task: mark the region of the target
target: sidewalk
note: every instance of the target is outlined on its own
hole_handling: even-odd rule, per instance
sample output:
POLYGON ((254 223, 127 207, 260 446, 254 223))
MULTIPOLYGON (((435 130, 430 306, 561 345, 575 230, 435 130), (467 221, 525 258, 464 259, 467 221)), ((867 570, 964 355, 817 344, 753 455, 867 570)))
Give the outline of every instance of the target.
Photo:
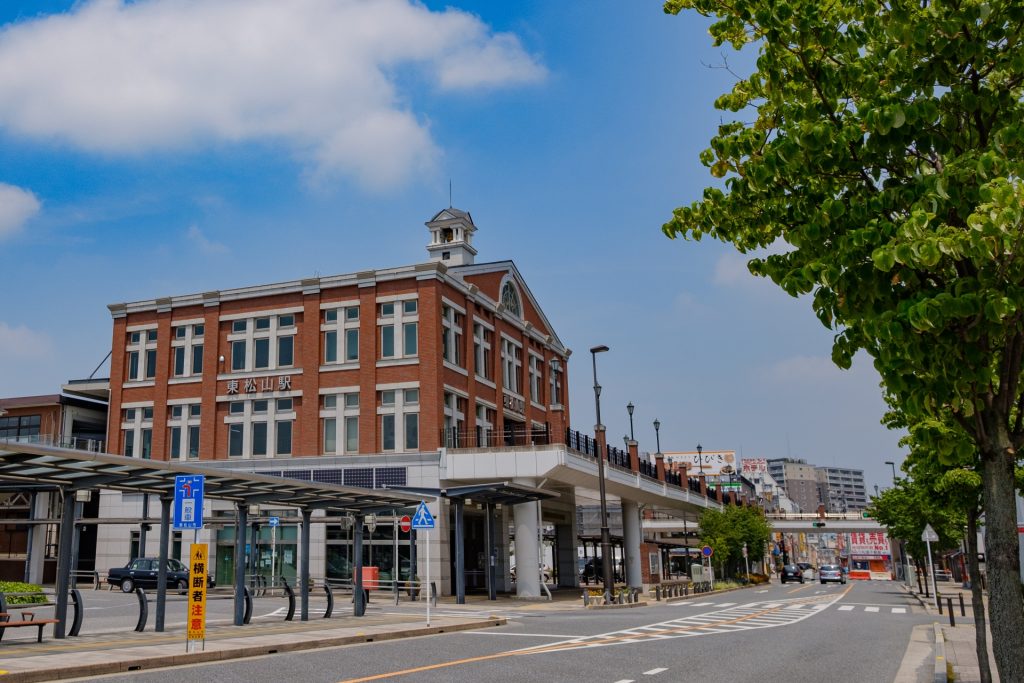
POLYGON ((187 654, 184 630, 169 630, 163 633, 147 632, 108 633, 53 640, 47 627, 42 644, 34 640, 0 641, 0 680, 4 683, 21 683, 113 674, 264 655, 500 626, 507 622, 504 617, 456 616, 449 614, 432 618, 428 628, 423 614, 369 614, 360 618, 348 616, 300 621, 207 627, 205 649, 187 654))
MULTIPOLYGON (((941 634, 944 641, 945 657, 957 683, 978 683, 981 679, 976 647, 976 631, 971 603, 971 592, 958 584, 948 583, 938 583, 938 591, 941 598, 943 613, 940 615, 937 609, 934 594, 929 599, 900 583, 910 594, 919 600, 928 613, 936 619, 937 626, 936 633, 941 634), (955 627, 949 625, 948 598, 952 598, 955 627), (962 595, 965 615, 961 615, 959 599, 962 595)), ((988 645, 990 665, 993 681, 999 683, 999 677, 995 667, 991 645, 992 639, 990 630, 988 636, 988 645)), ((987 593, 983 598, 987 607, 987 593)))

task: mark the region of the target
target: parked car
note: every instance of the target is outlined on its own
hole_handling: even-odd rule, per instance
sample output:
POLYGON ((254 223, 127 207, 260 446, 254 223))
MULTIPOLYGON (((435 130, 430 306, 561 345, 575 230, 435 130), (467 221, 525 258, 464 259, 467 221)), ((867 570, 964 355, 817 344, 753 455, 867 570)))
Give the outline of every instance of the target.
MULTIPOLYGON (((150 558, 137 558, 132 560, 124 567, 108 569, 107 582, 112 585, 119 586, 123 593, 131 593, 137 588, 157 588, 159 560, 150 558)), ((189 586, 189 568, 178 560, 168 558, 167 563, 167 586, 176 588, 181 591, 187 590, 189 586)), ((207 588, 211 588, 215 585, 212 576, 207 574, 207 588)))
POLYGON ((820 583, 823 584, 832 581, 842 584, 847 584, 847 578, 839 565, 831 564, 824 564, 819 569, 819 575, 820 583))
POLYGON ((781 583, 785 584, 789 581, 797 581, 802 584, 805 583, 804 572, 802 568, 795 564, 787 564, 783 566, 781 574, 781 583))

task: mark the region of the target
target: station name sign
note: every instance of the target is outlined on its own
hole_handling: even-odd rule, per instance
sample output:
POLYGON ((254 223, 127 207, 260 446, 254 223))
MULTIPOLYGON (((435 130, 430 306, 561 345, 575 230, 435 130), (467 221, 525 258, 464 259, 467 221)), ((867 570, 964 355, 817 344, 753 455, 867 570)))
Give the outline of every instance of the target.
POLYGON ((285 376, 236 379, 228 380, 226 393, 230 395, 249 394, 292 390, 291 382, 292 378, 289 374, 285 376))

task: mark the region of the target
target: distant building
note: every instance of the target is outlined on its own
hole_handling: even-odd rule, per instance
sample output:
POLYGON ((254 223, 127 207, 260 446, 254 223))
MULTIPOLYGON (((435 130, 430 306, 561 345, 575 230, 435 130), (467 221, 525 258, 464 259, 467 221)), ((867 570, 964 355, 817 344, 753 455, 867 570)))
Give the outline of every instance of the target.
POLYGON ((811 513, 817 511, 820 500, 817 469, 814 465, 810 465, 804 459, 783 458, 779 459, 767 459, 768 472, 777 483, 783 487, 789 498, 799 506, 800 511, 811 513))
POLYGON ((792 513, 800 511, 799 507, 788 495, 786 491, 768 471, 767 460, 754 458, 741 460, 743 477, 752 483, 757 501, 762 505, 767 512, 781 512, 792 513))
POLYGON ((827 512, 852 512, 866 509, 868 501, 863 471, 858 469, 827 467, 818 467, 819 496, 827 512))

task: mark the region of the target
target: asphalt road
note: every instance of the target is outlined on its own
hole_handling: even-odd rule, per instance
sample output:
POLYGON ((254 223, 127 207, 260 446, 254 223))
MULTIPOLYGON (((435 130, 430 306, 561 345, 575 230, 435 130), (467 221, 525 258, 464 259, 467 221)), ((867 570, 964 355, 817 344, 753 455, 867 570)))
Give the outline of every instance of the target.
POLYGON ((893 681, 915 625, 931 622, 928 616, 894 584, 862 582, 826 586, 810 583, 749 589, 669 605, 655 604, 644 608, 588 611, 505 611, 510 623, 501 628, 270 656, 218 664, 200 665, 99 679, 106 681, 144 681, 178 683, 183 680, 212 680, 220 682, 287 681, 338 683, 342 681, 486 682, 548 680, 599 683, 694 681, 705 683, 752 681, 820 682, 828 680, 893 681))

